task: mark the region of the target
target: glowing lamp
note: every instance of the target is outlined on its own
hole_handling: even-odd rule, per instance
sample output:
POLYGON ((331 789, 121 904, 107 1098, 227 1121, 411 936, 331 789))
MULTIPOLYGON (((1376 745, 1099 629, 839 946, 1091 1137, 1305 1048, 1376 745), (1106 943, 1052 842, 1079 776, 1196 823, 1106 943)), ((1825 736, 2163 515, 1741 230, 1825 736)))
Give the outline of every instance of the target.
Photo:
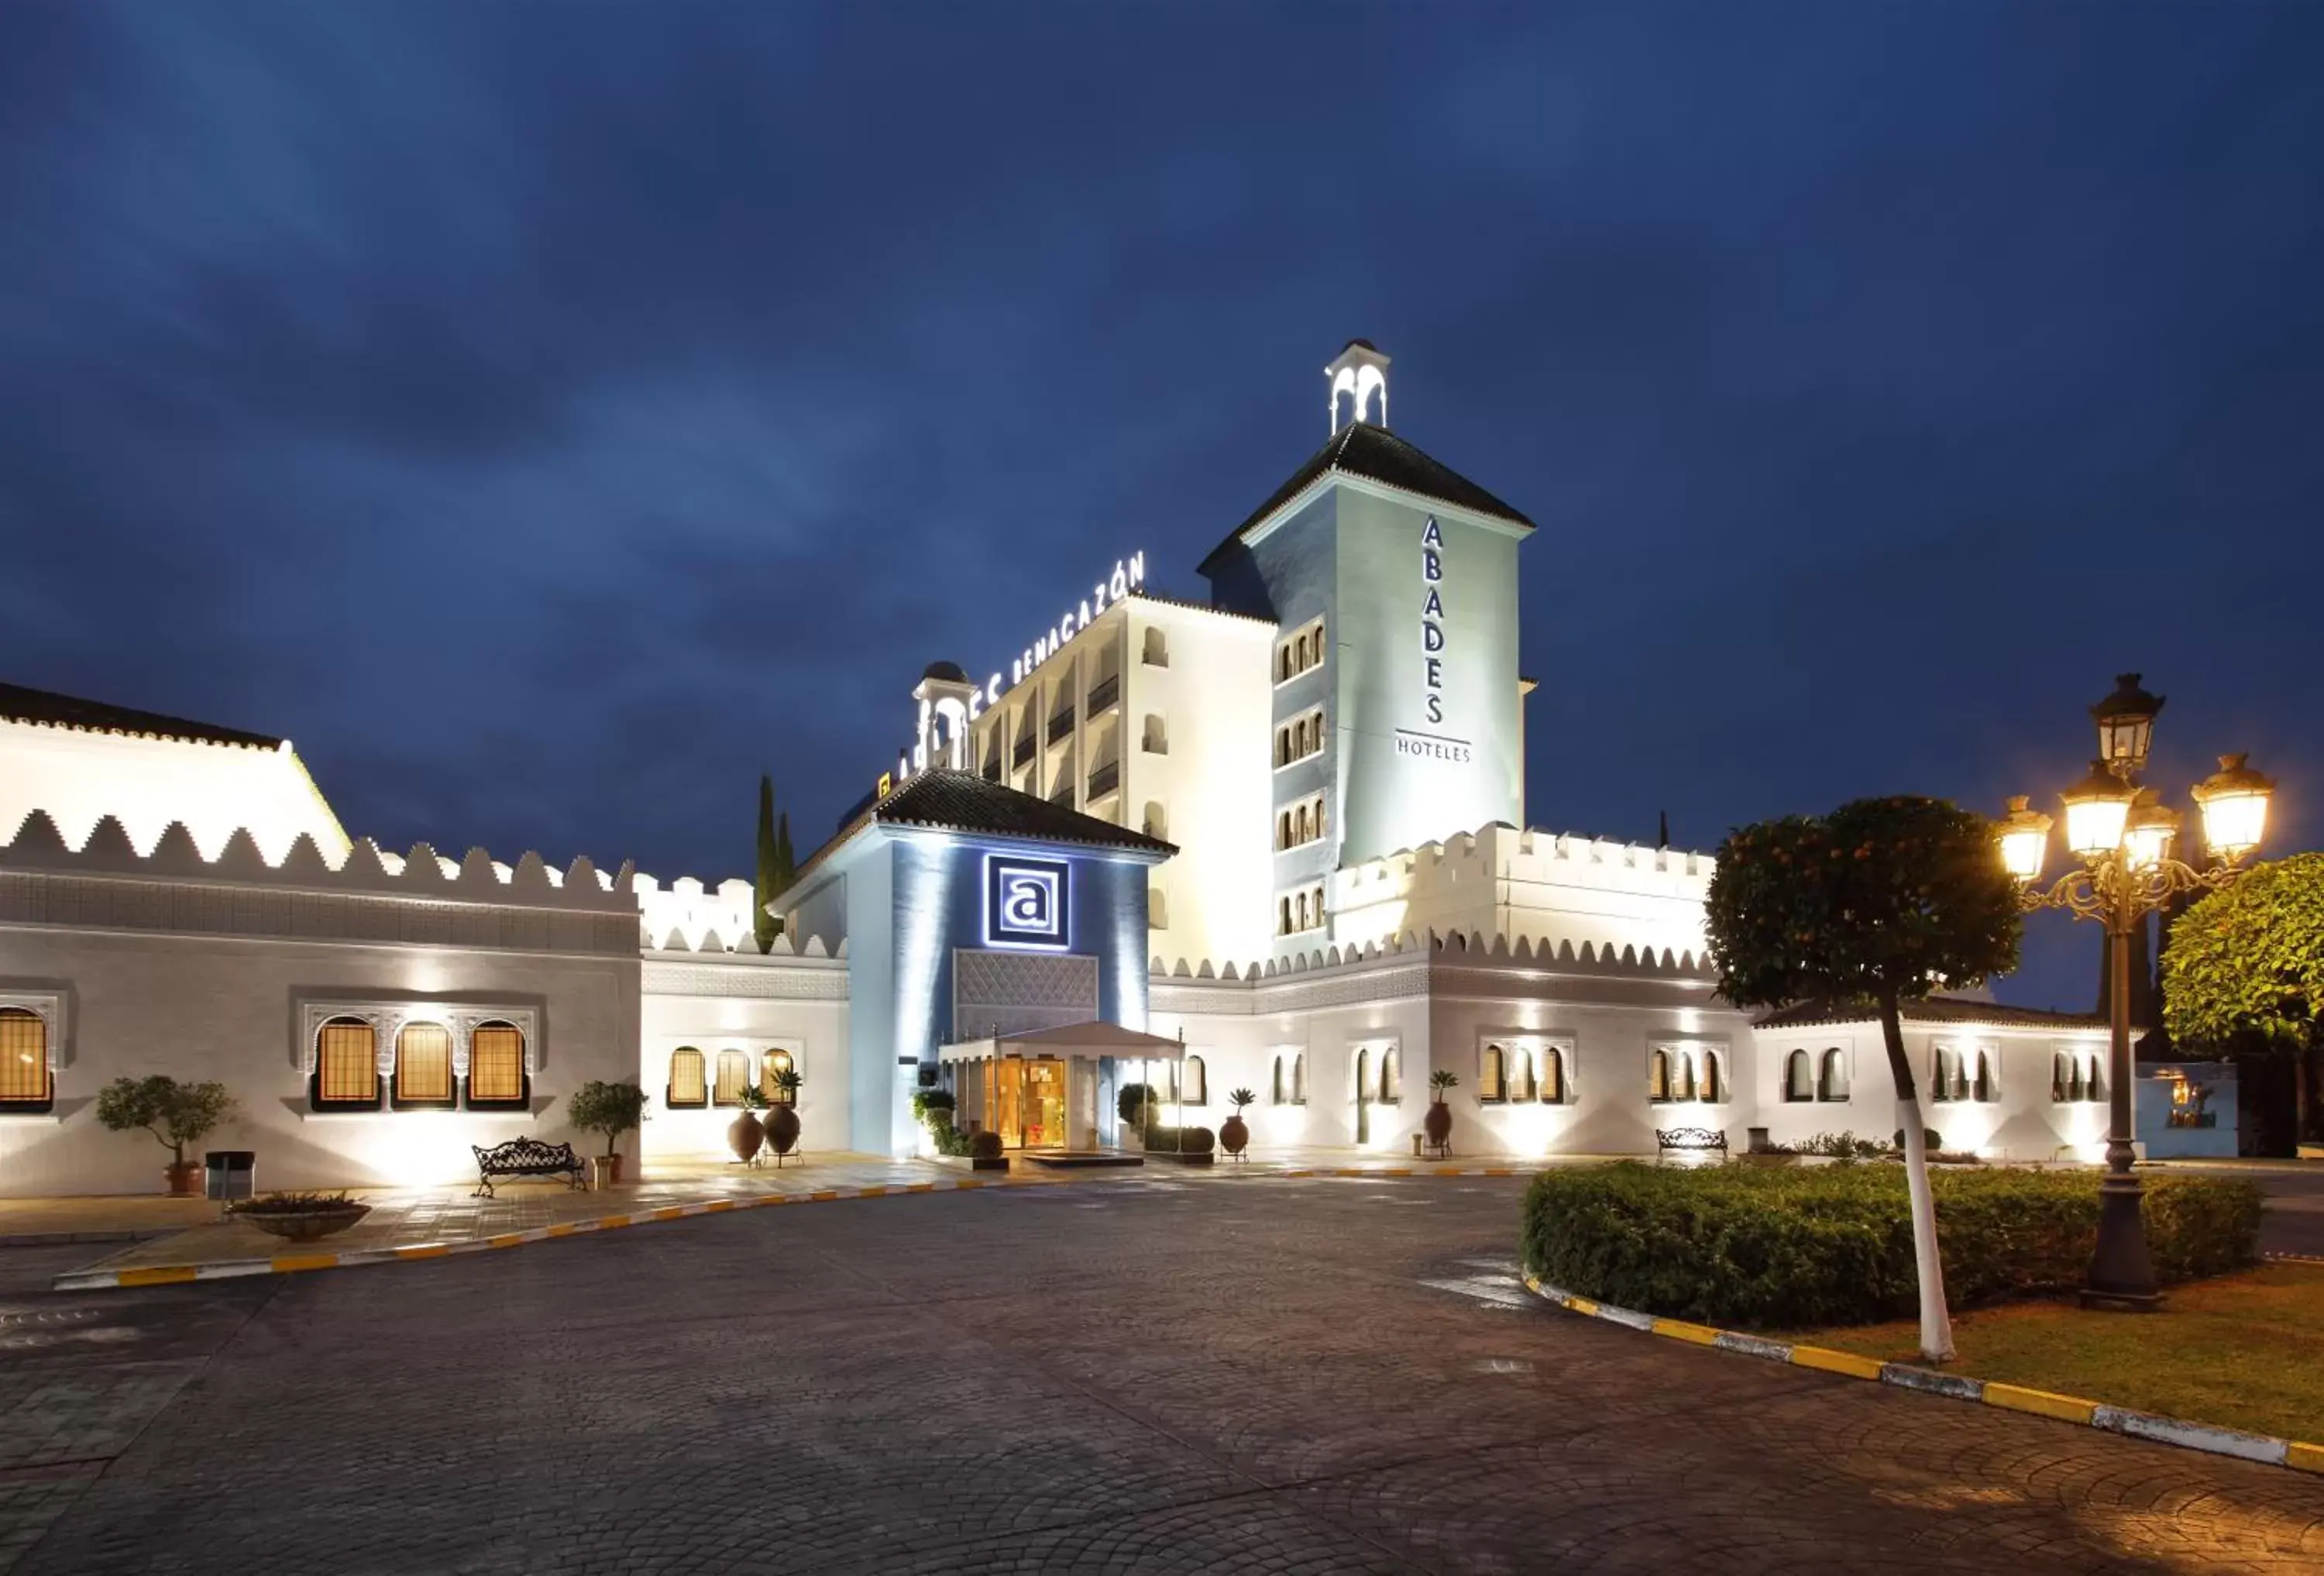
POLYGON ((2163 698, 2151 695, 2139 687, 2139 673, 2118 674, 2114 692, 2089 709, 2098 729, 2102 761, 2119 774, 2134 775, 2144 770, 2149 755, 2154 718, 2165 703, 2163 698))
POLYGON ((2045 862, 2049 835, 2053 824, 2052 816, 2030 809, 2026 795, 2010 797, 2008 813, 1998 825, 1997 836, 2005 867, 2016 880, 2028 883, 2038 879, 2045 862))
POLYGON ((2131 868, 2148 871, 2159 865, 2168 855, 2180 824, 2179 813, 2163 806, 2153 789, 2139 790, 2127 815, 2121 844, 2131 868))
POLYGON ((2269 803, 2274 788, 2273 779, 2246 766, 2246 756, 2239 753, 2220 756, 2220 770, 2194 788, 2191 793, 2200 806, 2206 841, 2217 854, 2232 863, 2258 846, 2264 835, 2269 803))
POLYGON ((2108 770, 2106 760, 2094 760, 2089 776, 2060 796, 2065 811, 2065 835, 2070 851, 2088 862, 2115 853, 2121 846, 2135 790, 2108 770))

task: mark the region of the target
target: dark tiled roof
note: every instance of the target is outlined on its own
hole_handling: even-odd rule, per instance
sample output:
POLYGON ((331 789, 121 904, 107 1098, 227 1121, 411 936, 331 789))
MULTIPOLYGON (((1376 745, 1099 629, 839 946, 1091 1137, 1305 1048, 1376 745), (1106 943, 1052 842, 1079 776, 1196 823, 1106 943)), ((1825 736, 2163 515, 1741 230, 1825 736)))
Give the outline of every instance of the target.
POLYGON ((1130 593, 1130 599, 1140 599, 1275 628, 1275 620, 1207 602, 1189 599, 1141 589, 1130 593))
MULTIPOLYGON (((2104 1029, 2108 1022, 2102 1016, 2025 1008, 1950 997, 1932 997, 1923 1000, 1903 1002, 1900 1014, 1906 1022, 1981 1025, 1995 1027, 2064 1029, 2104 1029)), ((1757 1028, 1791 1028, 1877 1021, 1877 1010, 1871 1003, 1816 1001, 1794 1003, 1757 1018, 1757 1028)))
POLYGON ((1515 509, 1386 429, 1369 422, 1354 421, 1339 431, 1204 559, 1200 568, 1204 573, 1248 531, 1327 473, 1333 471, 1360 477, 1532 530, 1533 522, 1515 509))
POLYGON ((0 719, 98 733, 159 736, 171 739, 272 749, 281 745, 279 738, 0 682, 0 719))
POLYGON ((798 867, 799 880, 868 824, 920 826, 988 835, 1176 854, 1176 845, 966 772, 934 769, 916 776, 850 819, 833 838, 798 867))

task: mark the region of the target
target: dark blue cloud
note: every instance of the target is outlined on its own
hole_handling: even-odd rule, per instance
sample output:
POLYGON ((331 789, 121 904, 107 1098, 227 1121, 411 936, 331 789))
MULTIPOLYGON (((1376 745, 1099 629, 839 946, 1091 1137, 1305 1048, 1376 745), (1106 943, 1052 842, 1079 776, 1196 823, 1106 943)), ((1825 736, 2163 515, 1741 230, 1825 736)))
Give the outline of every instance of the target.
MULTIPOLYGON (((19 5, 0 18, 0 667, 14 679, 291 733, 351 825, 384 839, 634 858, 666 876, 743 870, 754 775, 772 769, 803 827, 826 827, 900 742, 908 685, 932 656, 990 668, 1119 554, 1142 546, 1164 583, 1198 593, 1192 564, 1322 439, 1321 362, 1356 332, 1394 352, 1397 427, 1542 521, 1524 571, 1533 818, 1558 827, 1709 844, 1733 821, 1886 788, 1944 792, 1983 806, 2067 780, 2086 751, 2081 707, 2128 666, 2166 692, 2164 781, 2239 746, 2286 777, 2285 843, 2318 842, 2324 751, 2314 726, 2324 375, 2324 21, 2305 6, 836 7, 521 4, 309 8, 19 5)), ((2045 924, 2022 993, 2080 1001, 2089 946, 2045 924)))

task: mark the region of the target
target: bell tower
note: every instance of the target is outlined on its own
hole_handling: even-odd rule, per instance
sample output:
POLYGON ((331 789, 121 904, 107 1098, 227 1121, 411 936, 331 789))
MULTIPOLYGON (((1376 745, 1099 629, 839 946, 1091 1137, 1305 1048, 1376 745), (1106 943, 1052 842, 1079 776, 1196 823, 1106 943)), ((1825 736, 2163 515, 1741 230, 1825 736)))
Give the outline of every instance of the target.
POLYGON ((1364 339, 1351 339, 1342 352, 1324 370, 1330 385, 1330 432, 1336 436, 1343 425, 1364 421, 1386 429, 1388 423, 1388 395, 1387 373, 1391 358, 1364 339), (1348 400, 1348 415, 1342 422, 1342 395, 1348 400), (1377 401, 1377 415, 1366 414, 1377 401))

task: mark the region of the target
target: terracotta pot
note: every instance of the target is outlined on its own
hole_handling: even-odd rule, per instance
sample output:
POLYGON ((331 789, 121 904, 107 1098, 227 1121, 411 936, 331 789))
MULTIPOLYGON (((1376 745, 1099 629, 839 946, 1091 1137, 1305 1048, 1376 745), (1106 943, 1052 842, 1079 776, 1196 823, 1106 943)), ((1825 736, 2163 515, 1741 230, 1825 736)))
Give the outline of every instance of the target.
POLYGON ((623 1179, 624 1156, 618 1150, 604 1158, 607 1163, 607 1182, 611 1184, 619 1184, 623 1179))
POLYGON ((1247 1123, 1239 1112, 1229 1117, 1219 1129, 1219 1141, 1226 1152, 1231 1156, 1240 1156, 1247 1147, 1250 1136, 1247 1123))
POLYGON ((1452 1123, 1452 1115, 1444 1101, 1440 1099, 1432 1102, 1424 1116, 1424 1130, 1428 1142, 1433 1147, 1442 1148, 1448 1143, 1452 1123))
POLYGON ((730 1147, 738 1160, 748 1163, 756 1157, 767 1138, 767 1129, 753 1111, 744 1109, 730 1125, 726 1134, 730 1147))
POLYGON ((767 1139, 779 1156, 788 1155, 797 1144, 800 1134, 800 1120, 795 1107, 786 1105, 774 1108, 765 1124, 767 1139))
POLYGON ((202 1168, 199 1163, 189 1161, 165 1166, 165 1176, 168 1191, 171 1196, 185 1197, 198 1196, 202 1193, 202 1168))
POLYGON ((236 1210, 235 1219, 260 1230, 292 1241, 310 1241, 341 1231, 359 1222, 370 1212, 370 1205, 353 1203, 342 1206, 290 1212, 254 1212, 236 1210))

